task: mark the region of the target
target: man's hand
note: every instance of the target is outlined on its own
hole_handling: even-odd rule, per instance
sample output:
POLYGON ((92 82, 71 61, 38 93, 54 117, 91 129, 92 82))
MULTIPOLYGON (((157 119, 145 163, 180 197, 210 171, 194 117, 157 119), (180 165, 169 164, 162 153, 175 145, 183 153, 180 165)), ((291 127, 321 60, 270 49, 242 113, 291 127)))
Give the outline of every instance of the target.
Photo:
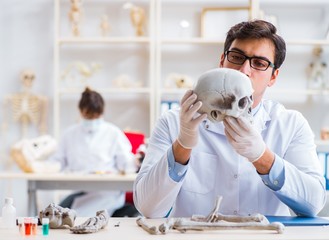
POLYGON ((187 149, 191 149, 196 146, 198 139, 198 126, 207 116, 207 114, 198 115, 197 111, 201 108, 202 104, 200 101, 196 102, 197 96, 192 90, 188 90, 183 97, 180 104, 181 105, 180 114, 180 131, 177 139, 179 143, 182 147, 187 149))
POLYGON ((252 125, 246 118, 240 118, 226 117, 224 120, 225 131, 226 137, 227 135, 228 140, 237 153, 247 158, 251 162, 255 162, 264 154, 266 147, 261 135, 252 125))

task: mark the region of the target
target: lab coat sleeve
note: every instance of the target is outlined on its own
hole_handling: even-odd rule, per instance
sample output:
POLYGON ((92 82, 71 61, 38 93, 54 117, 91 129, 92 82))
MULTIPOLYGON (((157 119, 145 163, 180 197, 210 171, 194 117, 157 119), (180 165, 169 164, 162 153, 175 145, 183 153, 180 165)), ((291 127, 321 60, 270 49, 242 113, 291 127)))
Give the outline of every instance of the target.
MULTIPOLYGON (((155 218, 165 217, 173 206, 185 178, 178 182, 174 181, 169 175, 168 170, 168 151, 172 146, 173 141, 176 139, 178 126, 175 120, 170 121, 168 118, 162 117, 157 123, 150 139, 145 158, 134 184, 134 203, 139 212, 146 217, 155 218)), ((168 112, 169 117, 175 118, 172 112, 168 112)))
POLYGON ((283 187, 279 190, 274 192, 279 199, 283 202, 298 215, 311 217, 316 216, 318 212, 320 212, 324 205, 326 201, 326 195, 325 184, 322 176, 313 175, 313 173, 310 173, 301 171, 295 166, 287 161, 285 161, 285 181, 283 187))
MULTIPOLYGON (((282 161, 284 164, 284 183, 282 187, 274 193, 277 197, 298 215, 307 216, 315 216, 323 207, 326 201, 325 179, 322 173, 321 166, 316 151, 316 146, 314 143, 314 135, 307 121, 302 116, 301 115, 295 123, 296 133, 289 145, 283 157, 275 156, 277 161, 282 161)), ((270 173, 269 177, 272 184, 276 179, 270 173)), ((294 126, 286 126, 290 128, 294 126)))
POLYGON ((189 165, 183 165, 175 161, 172 148, 169 148, 168 151, 167 155, 168 163, 168 169, 169 175, 173 180, 177 182, 181 181, 186 174, 186 173, 188 166, 189 165))

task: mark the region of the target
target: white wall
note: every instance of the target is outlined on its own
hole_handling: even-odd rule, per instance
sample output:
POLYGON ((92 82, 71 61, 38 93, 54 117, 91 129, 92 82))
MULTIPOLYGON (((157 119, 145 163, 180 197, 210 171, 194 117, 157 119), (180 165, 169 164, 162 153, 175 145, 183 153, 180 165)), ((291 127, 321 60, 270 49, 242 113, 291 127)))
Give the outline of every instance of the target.
MULTIPOLYGON (((36 77, 33 92, 44 95, 51 99, 52 91, 51 85, 53 73, 53 1, 49 0, 2 0, 0 4, 0 91, 1 105, 3 102, 3 98, 10 93, 19 92, 21 87, 19 75, 22 69, 27 68, 35 69, 36 77)), ((0 181, 0 201, 2 202, 5 196, 13 196, 18 214, 23 216, 27 214, 27 207, 26 200, 27 198, 25 181, 0 181)), ((18 139, 19 133, 14 124, 9 124, 8 129, 6 132, 1 127, 0 138, 1 136, 0 153, 0 171, 8 169, 8 160, 7 153, 9 145, 18 139)), ((2 106, 0 109, 0 122, 3 123, 5 113, 2 106)), ((52 124, 50 115, 49 120, 49 127, 52 124)))

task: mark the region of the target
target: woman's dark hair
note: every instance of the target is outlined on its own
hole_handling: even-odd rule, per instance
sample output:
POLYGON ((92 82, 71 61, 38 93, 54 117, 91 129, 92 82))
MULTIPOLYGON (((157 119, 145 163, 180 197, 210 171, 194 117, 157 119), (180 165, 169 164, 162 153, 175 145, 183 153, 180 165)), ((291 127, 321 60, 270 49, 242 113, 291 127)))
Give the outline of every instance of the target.
POLYGON ((79 102, 79 107, 80 111, 84 113, 87 117, 94 117, 103 114, 104 110, 104 102, 103 98, 98 92, 94 91, 87 87, 83 93, 79 102))
POLYGON ((245 39, 268 39, 272 41, 275 47, 275 52, 274 61, 275 69, 277 69, 281 66, 285 59, 286 53, 286 46, 285 42, 281 36, 277 35, 277 31, 276 27, 272 24, 268 22, 261 20, 254 20, 252 21, 242 22, 233 26, 228 32, 224 45, 224 52, 229 50, 233 41, 236 39, 244 40, 245 39))

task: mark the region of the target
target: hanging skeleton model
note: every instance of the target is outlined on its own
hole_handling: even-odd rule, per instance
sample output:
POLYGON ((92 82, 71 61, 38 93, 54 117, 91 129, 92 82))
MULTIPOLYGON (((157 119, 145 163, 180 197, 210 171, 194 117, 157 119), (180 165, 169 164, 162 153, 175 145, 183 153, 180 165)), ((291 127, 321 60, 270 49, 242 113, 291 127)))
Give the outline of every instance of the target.
POLYGON ((34 125, 37 127, 39 134, 45 134, 47 130, 46 118, 47 108, 47 101, 46 97, 34 94, 31 91, 34 79, 35 79, 35 74, 32 70, 26 69, 28 70, 23 70, 21 74, 22 88, 21 92, 15 93, 5 97, 5 108, 9 114, 7 116, 6 123, 12 121, 18 123, 20 126, 21 131, 20 138, 22 139, 28 137, 28 130, 29 126, 34 125))

